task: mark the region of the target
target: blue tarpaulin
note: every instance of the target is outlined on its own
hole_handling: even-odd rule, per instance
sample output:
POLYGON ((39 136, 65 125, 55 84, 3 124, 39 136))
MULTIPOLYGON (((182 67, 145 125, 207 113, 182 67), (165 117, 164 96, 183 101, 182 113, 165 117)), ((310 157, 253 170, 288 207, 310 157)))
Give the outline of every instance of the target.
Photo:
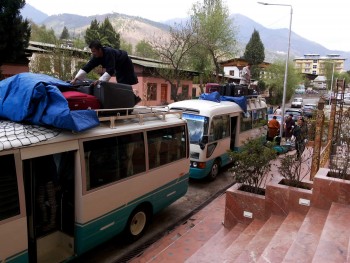
POLYGON ((247 112, 247 100, 245 96, 236 97, 226 96, 221 96, 221 101, 230 101, 234 102, 239 105, 241 109, 245 112, 247 112))
POLYGON ((220 96, 219 92, 215 91, 216 92, 208 93, 204 93, 200 95, 199 99, 203 100, 207 100, 220 103, 222 101, 230 101, 235 103, 239 105, 241 109, 245 112, 247 112, 247 100, 245 96, 236 97, 228 96, 220 96))
POLYGON ((214 102, 218 102, 218 104, 221 100, 219 92, 215 91, 211 93, 204 93, 200 94, 199 99, 204 100, 212 101, 214 102))
POLYGON ((50 76, 42 74, 26 73, 21 73, 1 81, 0 82, 0 118, 18 122, 27 122, 38 125, 47 125, 75 131, 83 131, 99 125, 99 121, 96 112, 92 110, 82 110, 70 111, 67 100, 64 97, 58 87, 59 86, 69 87, 72 86, 68 83, 50 76))

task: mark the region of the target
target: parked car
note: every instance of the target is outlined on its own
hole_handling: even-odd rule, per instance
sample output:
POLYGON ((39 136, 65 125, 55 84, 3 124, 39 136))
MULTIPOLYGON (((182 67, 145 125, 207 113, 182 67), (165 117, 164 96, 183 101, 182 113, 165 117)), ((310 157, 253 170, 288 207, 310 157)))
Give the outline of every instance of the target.
POLYGON ((306 92, 306 94, 319 94, 319 92, 315 90, 311 89, 307 89, 306 92))
POLYGON ((344 93, 344 104, 346 105, 350 105, 350 93, 346 93, 345 95, 344 93))
POLYGON ((296 89, 295 92, 295 94, 305 94, 306 93, 305 89, 296 89))
MULTIPOLYGON (((333 93, 330 95, 330 93, 328 93, 323 95, 322 94, 322 98, 325 100, 326 104, 329 104, 330 97, 333 99, 337 98, 336 99, 336 103, 340 103, 340 102, 342 99, 342 94, 337 94, 333 93)), ((345 95, 344 93, 344 104, 350 104, 350 94, 346 93, 345 95), (348 101, 345 101, 345 97, 346 99, 348 101)))
POLYGON ((304 85, 298 85, 295 90, 295 94, 305 94, 306 90, 304 85))
POLYGON ((303 98, 294 98, 291 104, 291 107, 294 108, 302 108, 303 104, 303 98))
POLYGON ((303 115, 309 118, 313 116, 315 113, 317 109, 317 105, 315 104, 305 104, 303 107, 303 115))
POLYGON ((303 115, 303 111, 300 109, 288 109, 285 111, 285 115, 284 115, 285 117, 289 115, 290 114, 294 115, 293 116, 293 120, 297 121, 299 117, 302 117, 303 115))

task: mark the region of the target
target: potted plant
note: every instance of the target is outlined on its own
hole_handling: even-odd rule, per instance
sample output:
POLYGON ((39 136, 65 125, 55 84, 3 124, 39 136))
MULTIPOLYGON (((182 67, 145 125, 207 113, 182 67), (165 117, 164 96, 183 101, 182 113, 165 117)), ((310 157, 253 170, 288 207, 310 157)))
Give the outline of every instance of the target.
POLYGON ((247 140, 238 152, 229 152, 230 156, 233 160, 234 166, 229 170, 232 174, 236 182, 236 184, 226 191, 226 199, 225 226, 227 227, 236 222, 249 223, 254 218, 265 220, 269 215, 269 211, 265 209, 265 188, 266 182, 272 177, 269 174, 272 164, 272 160, 276 159, 277 155, 275 150, 273 148, 273 144, 265 145, 261 138, 247 140))
POLYGON ((266 188, 266 200, 267 204, 270 208, 271 212, 275 214, 286 215, 291 211, 295 211, 303 214, 307 213, 311 204, 312 194, 312 189, 313 185, 311 181, 305 179, 310 174, 312 157, 312 148, 306 148, 301 156, 297 159, 297 152, 289 153, 279 157, 278 173, 279 173, 281 177, 280 179, 270 183, 266 188))

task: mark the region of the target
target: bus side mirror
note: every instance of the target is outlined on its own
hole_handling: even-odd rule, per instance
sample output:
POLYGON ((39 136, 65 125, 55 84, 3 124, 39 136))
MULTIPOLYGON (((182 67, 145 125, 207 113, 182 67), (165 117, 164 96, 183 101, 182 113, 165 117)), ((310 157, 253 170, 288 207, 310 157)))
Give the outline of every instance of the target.
POLYGON ((202 150, 206 147, 205 146, 208 142, 208 135, 203 135, 202 139, 200 139, 199 144, 199 145, 202 150))

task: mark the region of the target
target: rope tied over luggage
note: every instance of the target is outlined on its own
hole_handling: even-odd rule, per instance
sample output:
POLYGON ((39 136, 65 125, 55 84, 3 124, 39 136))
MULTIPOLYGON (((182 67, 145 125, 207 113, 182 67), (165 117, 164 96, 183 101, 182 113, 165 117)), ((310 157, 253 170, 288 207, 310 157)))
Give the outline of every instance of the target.
POLYGON ((47 140, 56 137, 60 133, 60 129, 49 128, 41 126, 28 124, 24 124, 5 120, 0 120, 0 151, 15 148, 32 144, 47 140))

